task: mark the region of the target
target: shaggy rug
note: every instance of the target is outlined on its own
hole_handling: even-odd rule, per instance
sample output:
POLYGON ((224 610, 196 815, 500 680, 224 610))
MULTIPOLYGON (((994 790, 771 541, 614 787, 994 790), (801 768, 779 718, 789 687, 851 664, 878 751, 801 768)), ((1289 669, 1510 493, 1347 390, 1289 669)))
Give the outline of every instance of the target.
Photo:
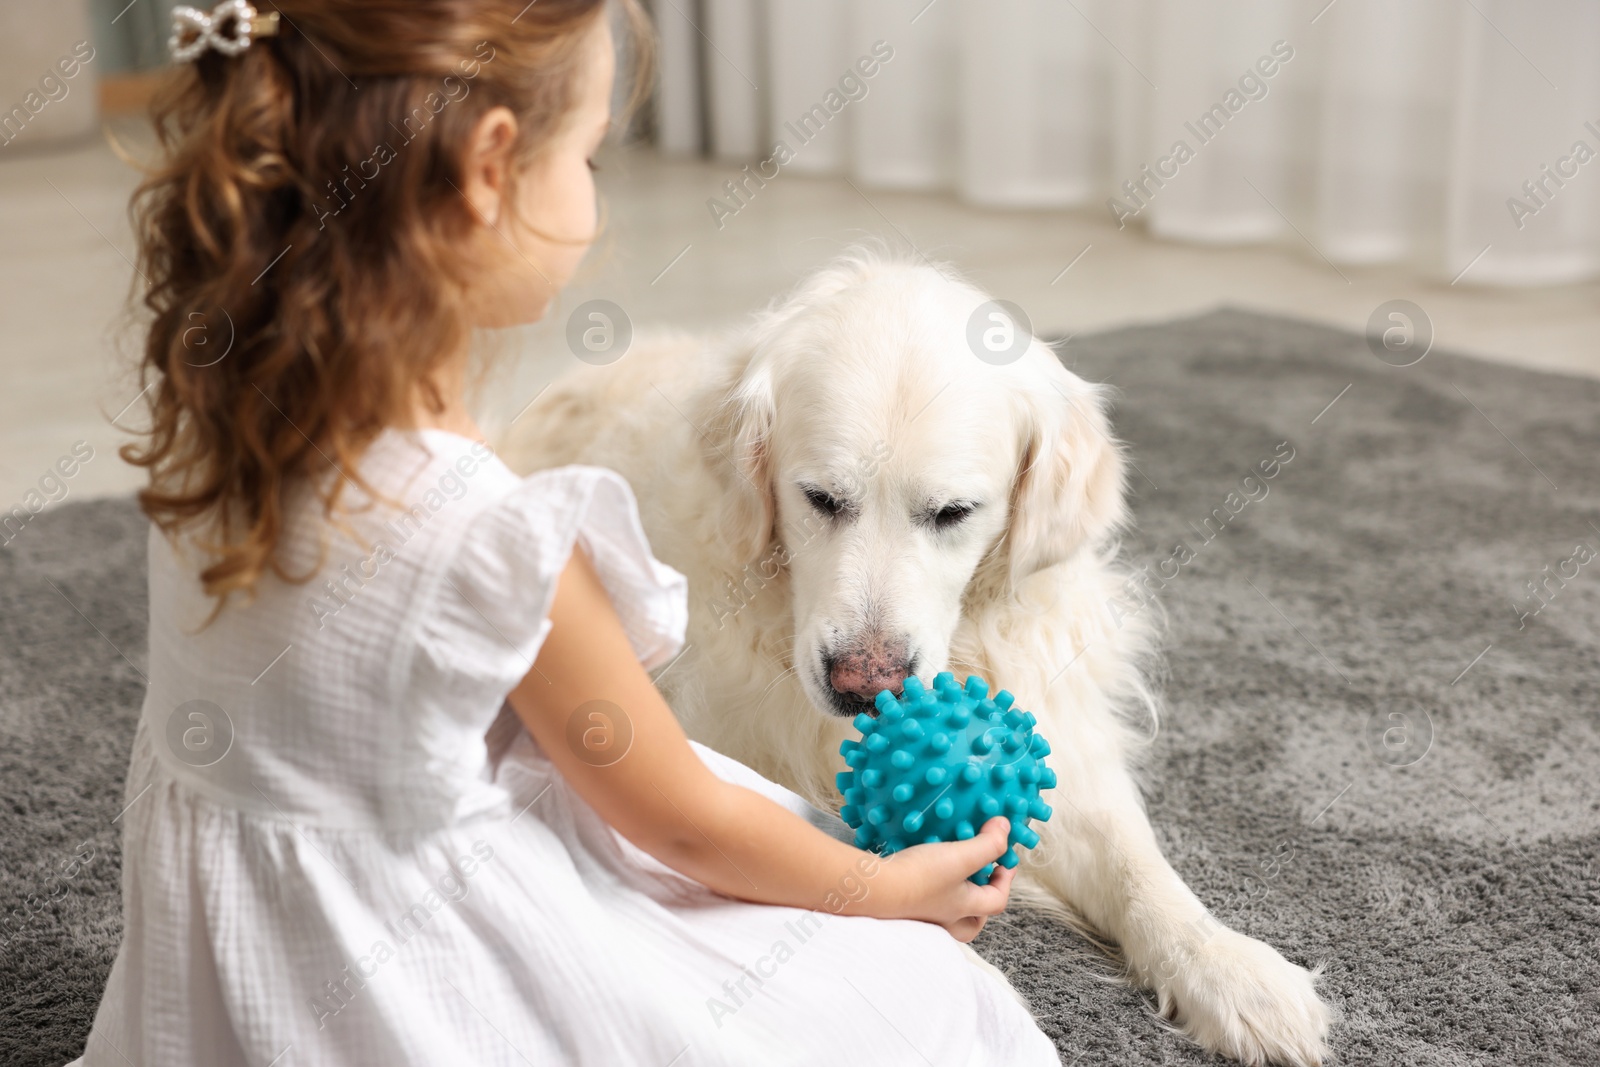
MULTIPOLYGON (((1341 1016, 1334 1035, 1335 1062, 1356 1065, 1581 1064, 1600 1056, 1600 718, 1600 546, 1600 383, 1510 369, 1436 352, 1405 368, 1378 359, 1362 336, 1227 309, 1197 318, 1073 339, 1059 350, 1079 374, 1118 387, 1117 427, 1131 448, 1137 526, 1124 551, 1158 578, 1113 607, 1168 615, 1167 708, 1150 756, 1150 814, 1172 862, 1221 920, 1269 941, 1295 961, 1324 964, 1322 988, 1341 1016)), ((0 555, 0 1064, 60 1065, 80 1052, 117 943, 120 787, 142 693, 145 523, 126 499, 66 505, 35 518, 0 555)), ((1013 977, 1060 1048, 1064 1064, 1196 1064, 1215 1062, 1157 1024, 1146 995, 1106 980, 1112 966, 1070 933, 1016 910, 991 924, 977 946, 1013 977)))

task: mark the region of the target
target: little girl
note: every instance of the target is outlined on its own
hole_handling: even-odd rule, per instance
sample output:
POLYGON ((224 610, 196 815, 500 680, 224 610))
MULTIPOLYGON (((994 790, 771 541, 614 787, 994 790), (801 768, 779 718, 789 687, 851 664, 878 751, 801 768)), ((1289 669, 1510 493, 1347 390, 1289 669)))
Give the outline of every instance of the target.
MULTIPOLYGON (((536 320, 572 273, 597 229, 591 158, 608 129, 614 56, 605 0, 282 0, 272 13, 232 0, 207 13, 178 8, 172 45, 184 69, 156 113, 166 160, 134 198, 151 327, 143 359, 153 428, 125 457, 149 469, 149 685, 127 779, 123 859, 124 937, 80 1064, 197 1067, 465 1065, 1058 1064, 1053 1048, 1009 989, 961 946, 1007 903, 1010 872, 979 888, 966 877, 1006 849, 1003 817, 966 842, 915 846, 884 862, 814 828, 799 797, 687 739, 648 677, 684 643, 685 578, 651 556, 628 484, 607 469, 573 466, 518 479, 485 446, 466 404, 470 331, 536 320)), ((642 15, 629 0, 619 6, 643 52, 642 15)))

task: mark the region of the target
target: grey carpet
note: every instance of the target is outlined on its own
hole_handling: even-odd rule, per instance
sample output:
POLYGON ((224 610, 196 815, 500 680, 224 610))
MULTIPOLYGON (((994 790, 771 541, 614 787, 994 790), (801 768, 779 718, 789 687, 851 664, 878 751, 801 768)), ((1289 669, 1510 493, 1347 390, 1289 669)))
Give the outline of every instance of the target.
MULTIPOLYGON (((1381 364, 1357 335, 1228 310, 1198 318, 1072 340, 1062 357, 1082 374, 1120 387, 1117 427, 1133 447, 1137 523, 1127 549, 1136 562, 1165 560, 1182 539, 1197 555, 1160 594, 1170 617, 1168 708, 1152 758, 1151 816, 1174 864, 1221 919, 1278 946, 1293 960, 1326 962, 1324 989, 1343 1016, 1334 1037, 1337 1063, 1369 1065, 1600 1063, 1600 750, 1596 712, 1600 681, 1600 567, 1584 566, 1531 618, 1524 584, 1556 571, 1581 545, 1600 553, 1600 383, 1536 374, 1433 353, 1409 369, 1381 364), (1292 441, 1296 457, 1207 544, 1195 529, 1282 440, 1292 441)), ((128 500, 64 506, 35 520, 0 557, 0 909, 13 923, 0 930, 0 1064, 57 1065, 79 1053, 119 935, 117 836, 121 778, 142 689, 144 525, 128 500)), ((978 944, 1029 996, 1068 1064, 1194 1064, 1215 1062, 1156 1025, 1141 993, 1099 979, 1106 967, 1079 941, 1038 919, 1015 913, 994 922, 978 944)))

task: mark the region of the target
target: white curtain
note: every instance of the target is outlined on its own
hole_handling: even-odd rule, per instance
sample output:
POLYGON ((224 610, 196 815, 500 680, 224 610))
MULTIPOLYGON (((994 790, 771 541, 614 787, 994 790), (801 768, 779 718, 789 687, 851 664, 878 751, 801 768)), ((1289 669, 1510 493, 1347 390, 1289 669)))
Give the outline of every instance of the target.
POLYGON ((968 201, 993 207, 1087 207, 1166 239, 1220 243, 1285 241, 1334 267, 1404 262, 1461 284, 1536 285, 1580 280, 1600 274, 1600 2, 1593 0, 895 0, 655 0, 663 47, 657 130, 664 151, 700 152, 777 181, 784 172, 846 175, 864 189, 948 190, 968 201), (857 68, 880 41, 889 58, 857 68), (793 158, 773 155, 781 141, 793 158))

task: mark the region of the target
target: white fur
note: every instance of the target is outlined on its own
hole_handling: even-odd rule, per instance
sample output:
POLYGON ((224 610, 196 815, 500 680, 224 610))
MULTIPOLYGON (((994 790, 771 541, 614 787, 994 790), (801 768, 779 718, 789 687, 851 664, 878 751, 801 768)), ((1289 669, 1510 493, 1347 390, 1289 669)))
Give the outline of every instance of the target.
POLYGON ((1117 950, 1129 979, 1154 990, 1161 1013, 1206 1048, 1248 1063, 1317 1064, 1324 1058, 1329 1015, 1306 972, 1266 945, 1219 926, 1160 854, 1129 767, 1154 732, 1158 704, 1146 680, 1157 633, 1152 611, 1118 619, 1106 609, 1127 578, 1116 559, 1115 534, 1125 518, 1124 464, 1107 422, 1105 390, 1073 375, 1038 341, 1006 367, 982 362, 966 345, 967 318, 987 297, 948 270, 872 252, 854 252, 815 274, 745 327, 722 337, 643 337, 620 363, 565 375, 515 425, 501 452, 521 472, 578 461, 617 468, 635 488, 653 549, 690 579, 691 613, 687 650, 657 680, 691 735, 834 811, 839 741, 852 733, 849 718, 831 710, 823 653, 868 632, 904 637, 925 682, 940 670, 981 674, 1037 715, 1059 777, 1040 847, 1026 856, 1016 898, 1038 903, 1117 950), (820 521, 799 484, 819 485, 857 505, 847 521, 820 521), (960 499, 980 505, 965 522, 939 533, 916 521, 921 510, 960 499))

